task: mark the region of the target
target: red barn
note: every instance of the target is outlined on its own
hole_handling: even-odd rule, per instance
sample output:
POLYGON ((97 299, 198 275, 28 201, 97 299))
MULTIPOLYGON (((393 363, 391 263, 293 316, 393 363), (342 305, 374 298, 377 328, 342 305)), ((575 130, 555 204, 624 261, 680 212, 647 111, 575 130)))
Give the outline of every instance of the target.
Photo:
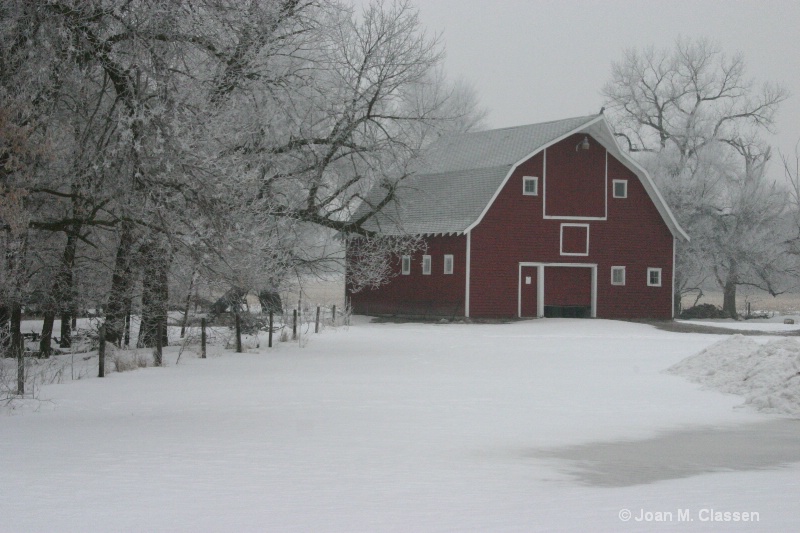
POLYGON ((646 172, 620 149, 603 114, 518 127, 455 135, 439 139, 424 152, 413 174, 397 192, 397 200, 382 210, 391 210, 393 217, 373 217, 371 229, 389 233, 404 232, 424 236, 428 248, 421 254, 396 258, 394 277, 384 286, 353 292, 348 283, 347 293, 355 313, 374 315, 403 315, 489 318, 530 317, 672 318, 673 312, 674 255, 676 239, 688 239, 646 172))

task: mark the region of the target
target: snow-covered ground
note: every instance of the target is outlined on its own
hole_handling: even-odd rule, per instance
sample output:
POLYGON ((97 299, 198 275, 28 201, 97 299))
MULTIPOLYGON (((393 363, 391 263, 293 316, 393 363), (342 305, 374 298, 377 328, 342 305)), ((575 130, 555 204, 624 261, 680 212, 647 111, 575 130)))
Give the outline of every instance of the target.
MULTIPOLYGON (((0 504, 0 531, 399 531, 797 531, 800 527, 800 420, 758 412, 737 395, 720 393, 663 371, 729 336, 662 332, 648 325, 599 320, 544 319, 503 324, 356 324, 307 335, 303 346, 286 342, 238 354, 216 346, 203 361, 194 346, 185 349, 176 365, 178 346, 167 349, 167 368, 146 368, 95 379, 96 358, 73 356, 61 377, 77 372, 81 379, 40 386, 36 399, 8 404, 0 416, 0 473, 4 489, 0 504)), ((763 346, 771 337, 757 337, 754 341, 763 346)))

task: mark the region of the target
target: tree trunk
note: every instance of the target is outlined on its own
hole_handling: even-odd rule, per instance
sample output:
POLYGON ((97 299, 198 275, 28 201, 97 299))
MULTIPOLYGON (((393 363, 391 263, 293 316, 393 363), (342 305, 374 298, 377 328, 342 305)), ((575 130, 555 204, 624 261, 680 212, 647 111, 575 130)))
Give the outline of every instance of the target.
POLYGON ((21 330, 21 305, 18 303, 13 303, 11 307, 10 333, 11 339, 11 352, 17 359, 17 394, 20 395, 24 394, 25 390, 24 351, 24 342, 21 330))
POLYGON ((55 310, 49 310, 44 313, 39 350, 41 357, 49 357, 52 352, 52 340, 53 328, 55 317, 55 310))
POLYGON ((117 250, 111 288, 105 312, 106 336, 106 341, 120 346, 124 333, 124 324, 127 307, 126 302, 130 299, 133 284, 132 261, 135 239, 131 223, 123 222, 120 234, 120 239, 117 250))
POLYGON ((195 280, 198 274, 197 270, 193 271, 188 290, 184 309, 184 313, 180 335, 181 338, 184 338, 186 330, 188 324, 188 320, 191 303, 192 290, 194 286, 195 280))
POLYGON ((59 347, 63 348, 67 348, 71 347, 71 314, 68 312, 61 312, 60 337, 59 347))
POLYGON ((154 241, 150 241, 142 247, 142 255, 144 259, 142 277, 142 311, 139 336, 137 347, 153 347, 157 346, 156 338, 160 331, 162 346, 168 346, 167 323, 168 301, 168 275, 170 259, 170 254, 167 247, 154 241))
POLYGON ((729 278, 726 282, 723 288, 723 304, 722 311, 727 316, 734 319, 738 319, 738 316, 736 302, 736 296, 737 284, 729 278))
MULTIPOLYGON (((63 348, 71 347, 71 323, 75 301, 75 292, 73 270, 75 261, 78 236, 81 229, 81 224, 73 224, 67 232, 67 239, 62 256, 61 264, 53 282, 50 298, 55 309, 60 312, 61 325, 59 346, 63 348)), ((49 356, 50 349, 50 339, 52 335, 52 322, 46 343, 43 326, 42 339, 40 343, 40 350, 44 356, 45 347, 49 356)), ((44 319, 47 320, 47 312, 44 319)))
POLYGON ((5 357, 6 353, 10 346, 10 331, 9 327, 10 317, 10 310, 8 306, 0 303, 0 356, 5 357))

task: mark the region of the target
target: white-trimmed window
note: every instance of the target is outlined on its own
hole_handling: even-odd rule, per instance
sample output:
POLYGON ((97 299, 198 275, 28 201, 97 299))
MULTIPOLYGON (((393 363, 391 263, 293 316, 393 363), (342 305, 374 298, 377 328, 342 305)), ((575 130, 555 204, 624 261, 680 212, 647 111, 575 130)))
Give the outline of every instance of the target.
POLYGON ((647 285, 653 287, 662 287, 662 268, 647 268, 647 285))
POLYGON ((422 274, 425 275, 430 275, 431 273, 431 264, 432 264, 430 255, 423 255, 422 268, 422 274))
POLYGON ((454 256, 450 254, 444 254, 444 274, 453 274, 454 256))
POLYGON ((538 196, 538 177, 528 176, 523 176, 523 195, 538 196))
POLYGON ((627 194, 628 190, 627 186, 628 184, 627 180, 613 180, 612 184, 613 190, 613 198, 627 198, 627 194))
POLYGON ((404 255, 403 257, 402 255, 401 267, 401 271, 402 275, 410 275, 411 269, 411 257, 408 255, 404 255))
POLYGON ((625 285, 626 281, 626 272, 624 266, 611 266, 611 284, 620 286, 625 285))

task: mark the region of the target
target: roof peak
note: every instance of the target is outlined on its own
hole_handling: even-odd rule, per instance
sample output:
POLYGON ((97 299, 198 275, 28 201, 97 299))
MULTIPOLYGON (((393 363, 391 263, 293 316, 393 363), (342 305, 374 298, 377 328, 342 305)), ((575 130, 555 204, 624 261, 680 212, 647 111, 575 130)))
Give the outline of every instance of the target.
POLYGON ((502 127, 503 128, 495 128, 465 132, 454 135, 464 135, 477 134, 491 132, 499 132, 501 131, 550 125, 565 122, 571 122, 581 120, 588 122, 600 116, 604 116, 601 112, 600 114, 584 115, 559 119, 519 125, 502 127))

